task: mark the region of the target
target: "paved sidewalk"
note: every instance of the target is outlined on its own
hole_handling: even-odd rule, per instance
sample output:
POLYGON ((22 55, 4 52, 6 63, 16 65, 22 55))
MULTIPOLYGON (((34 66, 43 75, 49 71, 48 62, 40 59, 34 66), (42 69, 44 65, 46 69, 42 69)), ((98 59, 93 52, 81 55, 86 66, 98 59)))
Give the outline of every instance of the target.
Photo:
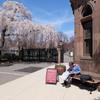
POLYGON ((45 68, 49 66, 55 64, 53 63, 33 63, 29 62, 31 63, 25 62, 21 62, 23 63, 16 63, 8 64, 4 64, 1 66, 0 64, 0 85, 4 84, 8 82, 16 79, 24 76, 34 72, 43 68, 45 68))
MULTIPOLYGON (((56 85, 49 84, 45 84, 46 70, 47 68, 44 68, 40 70, 33 73, 29 74, 25 76, 12 81, 7 83, 0 86, 0 100, 100 100, 100 92, 96 91, 92 91, 94 92, 91 94, 88 93, 90 92, 85 89, 81 89, 78 87, 74 85, 73 85, 69 88, 62 87, 61 85, 62 81, 60 77, 59 78, 59 83, 58 81, 56 85)), ((64 63, 66 66, 68 69, 68 63, 64 63)), ((50 66, 48 68, 54 68, 54 65, 50 66)))
MULTIPOLYGON (((8 63, 0 64, 0 85, 4 84, 8 82, 24 76, 34 72, 43 68, 45 68, 54 64, 56 63, 50 62, 38 62, 40 63, 36 62, 16 62, 14 63, 8 63)), ((68 52, 64 54, 64 63, 70 63, 68 62, 73 61, 73 57, 69 57, 68 53, 69 54, 68 52)))

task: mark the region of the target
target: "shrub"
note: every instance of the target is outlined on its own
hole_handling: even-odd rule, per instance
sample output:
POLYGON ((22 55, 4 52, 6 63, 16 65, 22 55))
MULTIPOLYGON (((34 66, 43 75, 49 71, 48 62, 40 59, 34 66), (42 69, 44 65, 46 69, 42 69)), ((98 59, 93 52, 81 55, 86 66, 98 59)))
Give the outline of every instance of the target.
POLYGON ((11 59, 11 55, 8 53, 3 54, 5 55, 0 55, 0 59, 3 60, 10 60, 11 59))

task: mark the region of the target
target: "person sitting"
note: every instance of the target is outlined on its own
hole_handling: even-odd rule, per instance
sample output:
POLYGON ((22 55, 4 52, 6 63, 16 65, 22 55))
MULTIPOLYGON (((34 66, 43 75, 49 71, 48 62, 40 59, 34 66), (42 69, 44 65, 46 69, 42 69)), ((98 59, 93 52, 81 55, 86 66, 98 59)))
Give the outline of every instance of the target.
POLYGON ((70 69, 69 67, 66 73, 65 71, 61 76, 61 77, 64 81, 64 83, 62 83, 63 86, 70 87, 71 85, 72 78, 70 77, 81 74, 81 69, 79 65, 74 63, 75 62, 69 62, 70 69))

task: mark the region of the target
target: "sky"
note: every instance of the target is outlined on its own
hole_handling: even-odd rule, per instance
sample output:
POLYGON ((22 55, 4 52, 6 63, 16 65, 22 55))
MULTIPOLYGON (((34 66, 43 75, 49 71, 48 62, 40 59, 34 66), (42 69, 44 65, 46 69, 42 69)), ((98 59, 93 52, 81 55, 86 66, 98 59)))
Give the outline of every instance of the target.
MULTIPOLYGON (((28 10, 32 13, 33 18, 32 21, 39 24, 48 25, 48 24, 51 25, 55 26, 55 28, 56 28, 58 32, 64 32, 69 38, 73 36, 74 36, 74 18, 72 10, 70 4, 69 0, 7 0, 10 1, 16 1, 23 4, 26 8, 28 10)), ((3 2, 7 1, 5 0, 0 0, 0 6, 2 6, 3 2)))

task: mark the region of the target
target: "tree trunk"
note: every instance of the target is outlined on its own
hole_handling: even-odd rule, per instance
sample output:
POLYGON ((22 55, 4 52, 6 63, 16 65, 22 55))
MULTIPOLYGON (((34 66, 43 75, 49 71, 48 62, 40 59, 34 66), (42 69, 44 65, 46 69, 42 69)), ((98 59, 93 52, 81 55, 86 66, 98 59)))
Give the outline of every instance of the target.
POLYGON ((5 33, 7 29, 5 27, 2 31, 1 36, 1 47, 0 47, 1 49, 4 45, 5 41, 5 33))

